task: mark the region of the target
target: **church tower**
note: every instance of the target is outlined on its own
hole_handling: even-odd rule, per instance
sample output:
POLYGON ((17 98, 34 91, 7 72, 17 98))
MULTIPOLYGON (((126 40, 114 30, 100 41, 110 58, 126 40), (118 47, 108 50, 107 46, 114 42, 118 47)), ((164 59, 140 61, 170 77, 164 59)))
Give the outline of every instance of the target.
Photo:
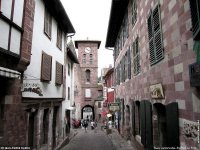
POLYGON ((94 113, 94 107, 95 101, 98 96, 98 50, 100 46, 101 41, 85 40, 77 40, 79 41, 75 41, 75 46, 78 50, 78 58, 80 66, 80 72, 79 76, 81 81, 81 101, 80 105, 81 113, 81 118, 84 118, 89 115, 92 118, 90 119, 94 119, 95 114, 94 113), (89 111, 91 110, 92 112, 89 111))

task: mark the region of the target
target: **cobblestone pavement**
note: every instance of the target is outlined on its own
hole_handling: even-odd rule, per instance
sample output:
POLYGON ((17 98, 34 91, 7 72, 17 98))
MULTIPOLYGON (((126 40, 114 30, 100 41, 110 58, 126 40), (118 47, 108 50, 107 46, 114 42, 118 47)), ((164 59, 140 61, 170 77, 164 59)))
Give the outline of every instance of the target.
POLYGON ((105 130, 101 130, 100 126, 98 126, 98 128, 94 130, 88 129, 86 133, 84 129, 78 129, 76 130, 77 134, 68 144, 64 146, 61 150, 134 150, 134 149, 131 144, 126 141, 118 134, 117 130, 113 129, 111 134, 107 134, 105 130))

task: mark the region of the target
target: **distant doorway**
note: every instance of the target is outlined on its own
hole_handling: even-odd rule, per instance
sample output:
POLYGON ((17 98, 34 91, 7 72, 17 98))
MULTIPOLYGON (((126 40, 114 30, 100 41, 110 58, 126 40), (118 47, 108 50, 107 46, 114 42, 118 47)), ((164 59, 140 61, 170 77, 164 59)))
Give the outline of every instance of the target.
POLYGON ((92 106, 88 105, 87 105, 83 107, 81 111, 82 117, 80 118, 85 119, 94 120, 95 119, 94 108, 92 106))

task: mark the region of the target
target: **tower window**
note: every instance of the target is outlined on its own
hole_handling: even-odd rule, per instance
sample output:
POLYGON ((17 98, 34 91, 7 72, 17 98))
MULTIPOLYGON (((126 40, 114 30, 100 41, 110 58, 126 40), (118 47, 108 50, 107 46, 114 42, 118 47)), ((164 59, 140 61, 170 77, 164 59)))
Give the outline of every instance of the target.
POLYGON ((90 64, 93 64, 93 56, 94 55, 90 54, 90 64))
POLYGON ((86 70, 86 82, 90 82, 90 70, 86 70))
POLYGON ((82 61, 83 64, 87 63, 86 62, 86 54, 83 54, 82 61))

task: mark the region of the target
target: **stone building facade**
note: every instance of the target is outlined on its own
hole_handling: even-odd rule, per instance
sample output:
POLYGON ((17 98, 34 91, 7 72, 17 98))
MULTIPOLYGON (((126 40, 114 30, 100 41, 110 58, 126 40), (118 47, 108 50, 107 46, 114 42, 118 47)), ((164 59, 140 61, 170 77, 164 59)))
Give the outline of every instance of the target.
POLYGON ((121 102, 121 117, 120 126, 122 135, 133 142, 137 149, 145 149, 168 148, 192 147, 199 150, 200 146, 198 141, 199 133, 198 129, 200 116, 200 94, 198 85, 190 82, 194 80, 198 82, 199 77, 195 74, 199 67, 196 63, 196 55, 194 51, 200 51, 199 40, 200 29, 199 14, 200 1, 185 0, 181 1, 173 0, 150 0, 146 1, 130 0, 120 1, 112 0, 111 14, 107 34, 106 47, 114 47, 115 83, 116 101, 121 102))
POLYGON ((99 41, 85 40, 78 40, 76 41, 75 42, 75 46, 78 50, 78 59, 80 64, 81 65, 76 67, 76 73, 74 73, 78 76, 74 79, 77 80, 75 82, 79 81, 75 87, 80 87, 78 88, 82 91, 79 91, 79 95, 75 96, 76 110, 79 115, 78 118, 82 120, 83 116, 84 108, 89 107, 92 109, 92 115, 91 119, 95 119, 95 108, 94 110, 95 101, 98 97, 98 50, 101 42, 99 41), (80 79, 78 80, 75 79, 80 79))
POLYGON ((0 41, 0 100, 0 146, 26 146, 26 127, 27 120, 23 105, 21 99, 22 99, 21 86, 23 74, 30 62, 32 42, 33 26, 35 7, 35 1, 30 0, 22 1, 15 3, 12 1, 8 1, 0 0, 0 30, 1 34, 0 41))

